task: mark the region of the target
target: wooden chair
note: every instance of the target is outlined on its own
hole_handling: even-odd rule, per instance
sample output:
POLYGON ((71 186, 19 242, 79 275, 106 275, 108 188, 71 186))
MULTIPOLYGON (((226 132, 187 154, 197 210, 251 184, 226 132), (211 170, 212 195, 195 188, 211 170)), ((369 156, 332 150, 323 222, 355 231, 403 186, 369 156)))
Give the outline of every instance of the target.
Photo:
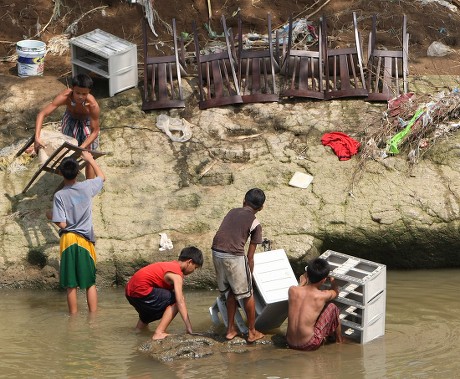
POLYGON ((143 20, 143 40, 144 62, 144 82, 142 106, 142 110, 148 110, 172 108, 181 108, 185 107, 181 82, 181 76, 185 71, 185 57, 183 39, 179 40, 182 48, 178 49, 178 41, 176 31, 176 23, 174 18, 172 22, 174 50, 174 55, 164 56, 149 56, 148 49, 148 38, 147 31, 148 25, 145 17, 143 20))
POLYGON ((367 97, 368 93, 365 80, 362 53, 362 48, 358 31, 356 13, 353 11, 353 21, 355 45, 348 48, 340 48, 334 49, 328 48, 326 20, 325 17, 322 18, 323 46, 325 53, 325 75, 326 79, 325 92, 325 99, 331 99, 349 97, 367 97))
POLYGON ((273 51, 271 20, 271 14, 267 15, 268 48, 260 49, 250 48, 246 49, 243 47, 242 24, 241 16, 238 20, 238 81, 240 85, 240 92, 244 103, 271 102, 277 102, 279 99, 277 92, 275 76, 275 71, 278 71, 278 64, 275 59, 273 51))
POLYGON ((403 14, 402 37, 402 45, 401 50, 391 50, 377 49, 376 44, 376 16, 374 15, 372 21, 372 29, 369 36, 367 72, 367 87, 369 92, 367 100, 372 101, 387 101, 404 93, 408 93, 408 82, 409 68, 408 61, 409 35, 407 32, 407 17, 403 14))
POLYGON ((293 49, 293 39, 292 34, 293 24, 292 17, 290 17, 289 26, 287 49, 283 47, 283 51, 281 61, 281 74, 286 77, 284 88, 280 94, 281 96, 292 97, 299 97, 319 99, 324 99, 324 64, 321 25, 319 27, 319 36, 318 51, 306 50, 299 50, 293 49))
POLYGON ((233 104, 244 103, 240 94, 234 59, 229 39, 229 32, 227 28, 224 15, 222 15, 221 21, 223 26, 226 46, 225 50, 218 52, 214 52, 207 54, 201 54, 198 39, 197 26, 193 21, 194 39, 196 54, 200 98, 199 103, 199 108, 203 110, 209 108, 233 104))
POLYGON ((81 158, 81 153, 84 151, 89 151, 93 156, 95 160, 106 153, 98 151, 84 149, 66 142, 64 142, 60 147, 53 152, 42 166, 38 170, 21 193, 25 193, 30 187, 40 174, 42 171, 49 172, 55 174, 60 174, 59 170, 59 166, 62 160, 66 157, 75 157, 79 165, 79 169, 81 170, 85 167, 87 162, 81 158))

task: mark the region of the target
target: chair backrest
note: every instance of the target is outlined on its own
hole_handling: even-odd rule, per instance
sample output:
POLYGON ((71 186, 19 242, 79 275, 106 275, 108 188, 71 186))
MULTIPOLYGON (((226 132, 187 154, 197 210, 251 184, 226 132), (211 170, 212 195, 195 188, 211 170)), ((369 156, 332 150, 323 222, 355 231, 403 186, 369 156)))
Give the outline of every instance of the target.
POLYGON ((244 48, 241 16, 238 20, 238 80, 242 97, 244 103, 269 102, 275 102, 279 100, 276 83, 275 72, 278 71, 278 64, 275 59, 273 51, 272 31, 271 22, 271 15, 267 14, 267 26, 268 46, 262 49, 248 48, 244 48))
POLYGON ((199 109, 204 109, 232 104, 242 103, 243 101, 240 94, 234 59, 229 39, 229 33, 224 15, 222 15, 221 20, 224 31, 225 43, 225 48, 218 52, 212 52, 208 54, 201 54, 196 23, 193 22, 194 37, 197 65, 200 97, 199 104, 199 109))
POLYGON ((408 61, 409 35, 407 32, 407 17, 403 14, 402 27, 402 44, 400 50, 395 50, 377 49, 376 44, 376 28, 377 18, 375 14, 372 19, 372 28, 369 37, 367 71, 367 85, 369 93, 367 100, 372 101, 387 101, 404 93, 408 93, 408 80, 409 70, 408 61))
POLYGON ((353 11, 353 21, 355 45, 351 47, 332 49, 328 47, 327 28, 326 18, 322 16, 323 47, 325 54, 325 74, 326 78, 325 95, 325 99, 331 99, 347 97, 367 97, 368 93, 365 80, 362 53, 362 49, 360 37, 357 25, 356 13, 353 11))
POLYGON ((94 160, 106 154, 100 151, 90 150, 84 149, 73 145, 65 141, 60 147, 55 150, 37 171, 21 193, 25 193, 30 187, 37 178, 42 171, 49 172, 55 174, 60 174, 59 167, 63 159, 67 157, 74 157, 77 161, 79 165, 80 170, 86 166, 87 162, 81 158, 81 153, 84 151, 88 151, 92 153, 94 160))
POLYGON ((183 39, 180 40, 181 44, 181 48, 179 50, 176 28, 176 22, 174 18, 172 21, 172 26, 174 50, 174 54, 165 56, 153 56, 149 55, 148 46, 147 22, 144 17, 143 22, 143 39, 144 61, 144 81, 142 109, 147 110, 169 108, 176 108, 185 107, 182 88, 182 74, 185 74, 185 54, 184 50, 183 39))
POLYGON ((318 45, 318 51, 299 49, 293 49, 293 21, 291 15, 289 23, 287 47, 283 43, 283 51, 281 61, 281 67, 280 72, 285 78, 283 89, 279 95, 289 97, 301 97, 319 99, 324 99, 324 66, 323 45, 322 41, 323 35, 321 31, 322 26, 319 24, 318 45))

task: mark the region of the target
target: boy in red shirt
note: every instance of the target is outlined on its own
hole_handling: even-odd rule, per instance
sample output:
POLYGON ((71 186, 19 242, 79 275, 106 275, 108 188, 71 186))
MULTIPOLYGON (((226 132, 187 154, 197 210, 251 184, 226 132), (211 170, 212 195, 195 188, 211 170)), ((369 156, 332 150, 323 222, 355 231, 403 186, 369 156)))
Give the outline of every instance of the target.
POLYGON ((139 315, 139 319, 135 329, 144 329, 151 321, 160 320, 160 321, 152 337, 153 340, 164 339, 167 335, 166 330, 176 315, 180 313, 185 325, 187 334, 193 334, 192 327, 189 317, 183 293, 183 277, 194 272, 196 268, 201 267, 203 263, 203 256, 201 250, 193 246, 184 248, 181 252, 177 261, 161 262, 151 264, 142 268, 135 273, 128 282, 125 289, 125 295, 130 304, 135 308, 139 315))

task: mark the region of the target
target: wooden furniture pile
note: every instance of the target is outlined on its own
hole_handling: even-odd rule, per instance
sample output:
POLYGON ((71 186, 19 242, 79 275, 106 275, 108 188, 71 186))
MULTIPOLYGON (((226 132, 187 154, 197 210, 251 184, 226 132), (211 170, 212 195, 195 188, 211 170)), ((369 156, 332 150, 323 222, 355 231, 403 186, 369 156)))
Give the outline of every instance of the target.
MULTIPOLYGON (((353 43, 344 48, 331 48, 329 42, 326 17, 321 17, 318 24, 318 42, 313 49, 296 49, 293 36, 294 22, 290 18, 287 38, 280 38, 277 31, 273 33, 270 14, 267 18, 267 43, 261 47, 247 46, 243 41, 242 19, 238 18, 238 33, 235 39, 231 29, 227 25, 225 17, 221 17, 225 47, 212 51, 201 49, 196 23, 193 23, 194 42, 197 71, 200 109, 204 109, 234 104, 269 102, 276 102, 283 98, 308 98, 320 100, 328 100, 342 98, 362 98, 368 101, 387 101, 401 94, 408 92, 408 48, 407 17, 403 16, 401 46, 399 50, 386 50, 377 46, 377 16, 373 17, 367 52, 367 62, 364 64, 363 51, 356 13, 353 13, 353 43)), ((144 21, 144 73, 143 110, 166 108, 185 107, 181 84, 181 77, 185 73, 184 42, 176 36, 175 20, 173 20, 174 55, 168 56, 153 56, 149 54, 147 29, 144 21)))

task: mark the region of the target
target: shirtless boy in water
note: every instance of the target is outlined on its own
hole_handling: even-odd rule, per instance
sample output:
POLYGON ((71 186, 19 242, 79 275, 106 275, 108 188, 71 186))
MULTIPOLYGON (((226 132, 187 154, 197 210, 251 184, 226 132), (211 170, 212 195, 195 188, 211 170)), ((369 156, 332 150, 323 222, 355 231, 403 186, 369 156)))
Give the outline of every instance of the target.
POLYGON ((328 336, 335 335, 337 344, 343 341, 341 333, 341 327, 339 317, 340 311, 336 305, 328 302, 337 297, 339 292, 338 287, 333 278, 329 276, 330 270, 329 263, 325 260, 321 258, 317 258, 309 262, 305 272, 300 278, 299 286, 293 286, 289 288, 288 295, 288 325, 286 337, 289 347, 293 349, 310 351, 318 349, 325 341, 328 336), (332 289, 324 290, 319 289, 329 279, 332 289))
MULTIPOLYGON (((40 137, 44 119, 61 106, 66 106, 66 110, 61 123, 61 130, 63 134, 77 139, 79 147, 91 150, 97 150, 99 146, 98 136, 100 131, 99 122, 100 108, 94 96, 90 94, 93 83, 92 79, 86 74, 79 74, 72 78, 72 88, 67 88, 57 95, 52 102, 46 105, 38 114, 36 119, 35 132, 34 149, 38 154, 38 150, 45 146, 40 137)), ((91 179, 95 177, 94 171, 90 165, 86 165, 86 178, 91 179)))

